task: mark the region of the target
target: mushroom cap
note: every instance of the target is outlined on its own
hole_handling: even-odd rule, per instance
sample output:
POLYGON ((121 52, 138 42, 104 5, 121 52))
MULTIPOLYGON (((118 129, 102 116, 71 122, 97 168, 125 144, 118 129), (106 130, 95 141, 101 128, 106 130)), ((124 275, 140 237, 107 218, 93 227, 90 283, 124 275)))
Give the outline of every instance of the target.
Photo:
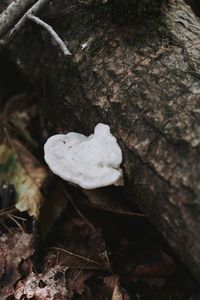
POLYGON ((86 189, 92 189, 100 187, 107 186, 112 184, 119 185, 122 178, 122 171, 119 166, 122 162, 122 153, 115 137, 110 132, 110 126, 100 123, 95 126, 94 134, 93 134, 88 137, 78 133, 72 132, 65 134, 58 134, 49 138, 44 146, 45 160, 52 172, 64 179, 68 181, 76 184, 86 189))

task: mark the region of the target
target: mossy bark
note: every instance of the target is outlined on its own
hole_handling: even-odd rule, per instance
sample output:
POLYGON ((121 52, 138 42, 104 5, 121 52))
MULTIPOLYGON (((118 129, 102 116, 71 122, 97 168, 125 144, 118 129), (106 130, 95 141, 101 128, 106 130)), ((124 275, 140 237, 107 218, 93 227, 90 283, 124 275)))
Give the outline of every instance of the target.
POLYGON ((123 152, 123 165, 126 189, 137 194, 137 203, 157 226, 171 245, 199 279, 200 272, 200 123, 200 21, 182 0, 171 1, 167 3, 159 1, 149 13, 138 11, 127 3, 126 9, 120 10, 120 6, 113 1, 105 3, 89 1, 86 5, 84 1, 72 0, 63 1, 58 0, 46 9, 42 16, 59 34, 72 52, 72 57, 64 57, 52 42, 48 34, 35 25, 28 25, 26 30, 10 48, 13 56, 21 67, 32 80, 38 90, 43 92, 41 107, 55 132, 72 130, 90 134, 98 121, 110 124, 113 134, 117 137, 123 152))

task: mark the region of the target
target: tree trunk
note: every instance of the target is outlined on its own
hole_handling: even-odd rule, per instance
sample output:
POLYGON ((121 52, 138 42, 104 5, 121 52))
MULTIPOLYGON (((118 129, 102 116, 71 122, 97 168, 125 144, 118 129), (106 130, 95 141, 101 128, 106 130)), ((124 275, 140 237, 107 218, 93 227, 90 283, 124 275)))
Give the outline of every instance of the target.
POLYGON ((90 134, 98 121, 109 124, 113 133, 117 138, 123 150, 123 166, 127 190, 137 195, 137 203, 156 225, 183 260, 199 279, 200 273, 200 79, 200 21, 182 0, 174 0, 159 7, 161 1, 153 1, 154 6, 146 11, 133 5, 128 1, 98 1, 58 0, 42 13, 42 19, 52 25, 71 51, 72 56, 66 57, 56 48, 48 34, 36 25, 27 24, 27 29, 10 47, 13 57, 43 93, 41 104, 48 120, 56 130, 71 130, 90 134))

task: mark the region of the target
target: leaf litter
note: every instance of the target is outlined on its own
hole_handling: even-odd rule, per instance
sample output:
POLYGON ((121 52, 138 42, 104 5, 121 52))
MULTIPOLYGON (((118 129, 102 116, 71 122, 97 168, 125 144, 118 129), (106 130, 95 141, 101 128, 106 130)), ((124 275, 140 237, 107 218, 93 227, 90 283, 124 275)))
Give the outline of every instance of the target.
POLYGON ((0 236, 0 271, 1 269, 0 284, 1 287, 0 292, 0 299, 5 299, 14 292, 14 285, 21 276, 18 269, 19 265, 25 260, 32 256, 34 251, 33 244, 32 234, 28 234, 18 229, 12 229, 12 232, 8 233, 5 233, 0 236))
POLYGON ((29 275, 26 279, 23 279, 18 282, 15 288, 14 297, 18 300, 22 299, 22 297, 26 297, 26 299, 48 300, 52 299, 56 300, 63 300, 67 299, 68 293, 66 287, 66 282, 65 273, 68 268, 66 267, 61 267, 58 265, 50 269, 45 272, 39 274, 31 273, 29 275), (59 277, 55 275, 59 273, 59 277))

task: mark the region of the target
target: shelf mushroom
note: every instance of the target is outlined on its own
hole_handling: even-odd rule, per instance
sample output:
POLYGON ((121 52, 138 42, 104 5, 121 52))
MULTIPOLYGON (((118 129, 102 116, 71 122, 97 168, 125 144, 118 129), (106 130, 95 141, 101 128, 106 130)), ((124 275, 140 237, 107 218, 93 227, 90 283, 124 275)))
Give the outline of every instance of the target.
POLYGON ((88 137, 79 133, 71 132, 67 134, 58 134, 53 136, 48 139, 44 147, 45 156, 45 160, 52 172, 59 176, 65 180, 80 186, 85 189, 93 189, 110 185, 121 185, 123 181, 123 174, 120 165, 122 162, 122 153, 115 137, 111 134, 109 125, 100 123, 95 126, 94 133, 88 137))

